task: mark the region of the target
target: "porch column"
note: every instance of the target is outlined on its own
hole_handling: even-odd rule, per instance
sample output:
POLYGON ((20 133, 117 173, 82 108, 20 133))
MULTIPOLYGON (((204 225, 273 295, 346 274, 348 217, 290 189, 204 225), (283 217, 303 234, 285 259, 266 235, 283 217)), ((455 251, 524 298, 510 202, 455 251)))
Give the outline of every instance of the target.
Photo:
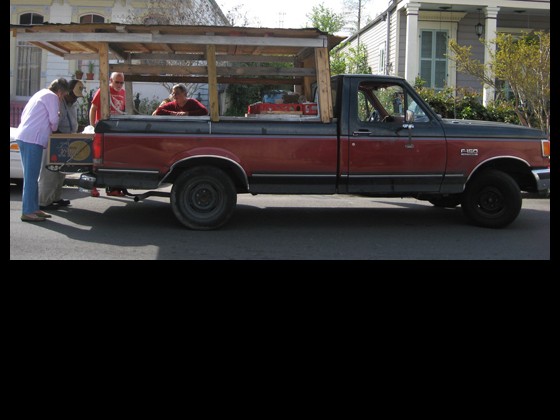
POLYGON ((405 55, 406 59, 405 66, 405 77, 407 81, 413 85, 417 76, 419 75, 419 38, 418 27, 420 3, 409 3, 406 5, 407 21, 406 44, 405 55))
MULTIPOLYGON (((487 7, 485 10, 485 29, 484 36, 486 43, 484 50, 484 62, 485 64, 489 63, 496 52, 496 46, 494 42, 497 36, 497 18, 499 7, 487 7)), ((485 84, 483 88, 483 105, 486 106, 495 99, 495 89, 485 84)), ((489 70, 487 70, 486 76, 491 80, 495 79, 495 75, 489 70)))

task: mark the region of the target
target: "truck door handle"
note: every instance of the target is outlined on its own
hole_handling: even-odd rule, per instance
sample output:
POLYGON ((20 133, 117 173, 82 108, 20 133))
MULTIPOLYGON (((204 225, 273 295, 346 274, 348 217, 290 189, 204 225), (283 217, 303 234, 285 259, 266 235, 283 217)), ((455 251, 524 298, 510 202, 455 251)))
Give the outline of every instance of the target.
POLYGON ((352 132, 354 137, 362 135, 372 135, 372 132, 366 129, 361 129, 357 131, 352 132))

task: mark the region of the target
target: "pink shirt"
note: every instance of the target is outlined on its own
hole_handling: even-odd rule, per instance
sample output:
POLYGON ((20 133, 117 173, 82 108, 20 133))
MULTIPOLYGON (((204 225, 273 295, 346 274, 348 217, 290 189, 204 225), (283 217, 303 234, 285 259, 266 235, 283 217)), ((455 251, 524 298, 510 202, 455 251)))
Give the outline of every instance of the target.
POLYGON ((58 95, 50 90, 46 88, 34 94, 26 104, 22 113, 21 120, 16 132, 16 139, 28 143, 37 144, 46 149, 51 134, 58 129, 59 115, 59 107, 60 103, 58 95))

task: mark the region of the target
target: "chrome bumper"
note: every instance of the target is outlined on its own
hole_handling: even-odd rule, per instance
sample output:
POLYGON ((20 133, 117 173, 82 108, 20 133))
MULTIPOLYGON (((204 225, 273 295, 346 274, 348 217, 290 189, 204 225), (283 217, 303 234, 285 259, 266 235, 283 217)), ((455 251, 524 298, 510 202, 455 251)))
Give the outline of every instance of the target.
POLYGON ((550 192, 550 169, 549 168, 545 169, 531 170, 536 181, 537 192, 545 194, 550 192))

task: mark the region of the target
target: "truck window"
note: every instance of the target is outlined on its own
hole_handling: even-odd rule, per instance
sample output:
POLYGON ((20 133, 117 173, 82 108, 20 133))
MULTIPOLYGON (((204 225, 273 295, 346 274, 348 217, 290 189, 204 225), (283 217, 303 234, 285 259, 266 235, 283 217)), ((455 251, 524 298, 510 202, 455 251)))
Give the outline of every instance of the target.
POLYGON ((395 85, 372 84, 369 82, 360 83, 358 90, 358 117, 363 122, 391 122, 397 119, 404 120, 404 111, 406 104, 405 96, 401 86, 395 85))
POLYGON ((415 116, 415 121, 421 122, 429 120, 422 108, 407 94, 401 85, 395 84, 364 82, 359 85, 358 92, 358 116, 361 122, 404 122, 405 110, 411 110, 415 116))

